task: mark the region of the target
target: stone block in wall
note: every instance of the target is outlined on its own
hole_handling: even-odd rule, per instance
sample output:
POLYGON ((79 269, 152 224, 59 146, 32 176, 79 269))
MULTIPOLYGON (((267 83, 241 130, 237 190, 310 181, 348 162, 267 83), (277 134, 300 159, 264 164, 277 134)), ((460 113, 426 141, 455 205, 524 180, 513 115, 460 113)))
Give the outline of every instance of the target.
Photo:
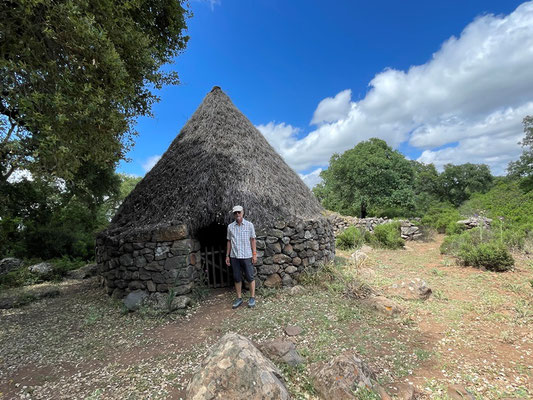
POLYGON ((133 281, 129 282, 128 287, 128 289, 132 290, 144 289, 145 287, 144 283, 142 281, 136 280, 137 281, 133 281))
POLYGON ((271 257, 267 257, 263 258, 263 263, 266 264, 272 264, 273 262, 273 258, 271 257))
POLYGON ((134 264, 137 268, 141 268, 147 265, 147 261, 145 257, 143 256, 139 256, 134 258, 134 264))
POLYGON ((256 249, 265 249, 265 247, 266 245, 264 240, 256 240, 256 249))
POLYGON ((284 236, 286 236, 290 237, 296 233, 296 230, 292 228, 288 227, 287 227, 283 229, 284 236))
POLYGON ((289 265, 289 266, 285 268, 285 272, 288 274, 292 274, 298 270, 294 265, 289 265))
POLYGON ((258 270, 259 274, 266 275, 270 275, 275 273, 279 271, 280 269, 279 265, 262 265, 264 266, 259 266, 258 270))
POLYGON ((171 249, 167 246, 157 246, 155 249, 154 253, 155 257, 155 260, 159 260, 164 259, 167 257, 167 254, 170 250, 171 249))
POLYGON ((154 242, 146 242, 145 245, 146 248, 155 249, 156 247, 156 243, 154 242))
POLYGON ((282 220, 281 220, 274 222, 274 227, 277 229, 284 229, 286 226, 286 222, 282 220))
POLYGON ((153 281, 149 280, 145 282, 146 286, 146 289, 150 292, 155 292, 156 290, 156 285, 153 281))
POLYGON ((284 254, 277 254, 273 256, 273 262, 277 264, 289 263, 293 260, 288 255, 284 254))
POLYGON ((177 269, 185 267, 188 263, 188 256, 184 255, 180 255, 182 256, 175 256, 165 259, 164 264, 164 269, 166 270, 177 269))
POLYGON ((290 254, 294 252, 293 247, 291 244, 286 244, 283 248, 283 253, 290 256, 290 254))
POLYGON ((302 261, 301 258, 297 257, 293 257, 292 260, 292 264, 296 266, 297 266, 301 265, 302 261))
POLYGON ((150 280, 152 275, 152 272, 150 271, 148 271, 143 268, 139 270, 139 279, 142 280, 150 280))
POLYGON ((161 271, 164 269, 163 266, 159 265, 160 264, 156 261, 154 261, 148 264, 143 268, 149 271, 161 271))
POLYGON ((274 242, 276 243, 269 243, 267 244, 267 248, 265 251, 269 249, 273 251, 273 253, 280 253, 281 251, 281 246, 279 242, 274 242))
POLYGON ((171 249, 184 251, 188 252, 192 251, 193 245, 193 241, 190 239, 181 239, 183 240, 178 240, 173 242, 171 246, 171 249))
POLYGON ((168 283, 166 278, 164 277, 162 273, 156 272, 155 272, 151 274, 151 280, 155 283, 157 284, 168 283))
POLYGON ((129 254, 124 254, 120 256, 119 261, 120 259, 120 264, 124 266, 128 266, 133 265, 133 257, 129 254))
POLYGON ((268 235, 275 238, 280 239, 284 236, 284 232, 282 230, 278 229, 272 229, 268 231, 268 235))
POLYGON ((173 288, 176 295, 182 295, 187 294, 191 292, 194 285, 193 281, 189 283, 184 285, 177 286, 173 288))
POLYGON ((133 247, 132 243, 125 243, 123 246, 122 252, 126 253, 130 253, 133 252, 133 247))
POLYGON ((144 256, 147 262, 149 263, 153 261, 154 261, 155 258, 153 254, 144 254, 144 256))
POLYGON ((266 241, 267 245, 269 243, 276 243, 278 240, 278 238, 273 236, 267 236, 266 241))
POLYGON ((282 286, 287 286, 285 287, 293 286, 293 281, 290 275, 288 274, 286 274, 282 279, 282 286))
POLYGON ((170 286, 167 284, 157 284, 156 287, 156 291, 160 292, 164 292, 168 291, 170 286))
POLYGON ((162 241, 174 241, 183 239, 187 239, 188 233, 187 226, 184 224, 181 225, 171 226, 160 228, 153 236, 153 241, 159 242, 162 241))

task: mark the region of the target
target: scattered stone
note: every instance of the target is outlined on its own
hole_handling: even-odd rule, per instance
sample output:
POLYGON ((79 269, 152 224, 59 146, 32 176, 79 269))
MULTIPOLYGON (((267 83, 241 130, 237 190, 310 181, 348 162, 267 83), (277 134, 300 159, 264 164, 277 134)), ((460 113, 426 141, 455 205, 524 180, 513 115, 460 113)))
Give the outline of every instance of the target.
POLYGON ((6 274, 11 271, 16 269, 22 266, 23 262, 22 260, 15 258, 5 258, 1 260, 0 261, 0 275, 6 274))
POLYGON ((358 250, 351 254, 351 258, 355 263, 358 266, 362 265, 368 258, 367 254, 361 251, 362 250, 358 250))
POLYGON ((261 351, 267 356, 275 361, 281 361, 293 366, 304 363, 306 361, 297 353, 295 345, 291 342, 286 340, 280 339, 274 339, 276 340, 267 341, 261 345, 261 351))
POLYGON ((135 311, 139 309, 143 302, 148 296, 147 292, 143 290, 136 290, 134 291, 129 293, 123 301, 123 302, 127 309, 131 311, 135 311))
POLYGON ((28 270, 33 273, 42 276, 50 274, 53 270, 53 265, 45 262, 40 263, 32 265, 33 266, 28 267, 28 270))
POLYGON ((300 285, 297 285, 288 289, 288 293, 292 296, 299 295, 305 293, 306 289, 304 287, 300 285))
POLYGON ((289 394, 282 380, 280 370, 269 360, 246 338, 234 333, 228 333, 220 339, 203 362, 198 372, 194 375, 187 388, 187 399, 194 400, 230 399, 234 400, 289 399, 289 394))
POLYGON ((447 389, 447 394, 450 399, 455 400, 475 400, 475 397, 466 390, 467 389, 460 385, 449 385, 447 389))
POLYGON ((431 296, 432 292, 431 288, 427 286, 426 282, 419 278, 415 278, 415 279, 403 281, 398 282, 390 286, 387 291, 391 295, 396 296, 401 298, 405 300, 427 300, 431 296))
POLYGON ((413 385, 406 383, 399 382, 401 383, 392 383, 387 386, 389 392, 396 398, 400 400, 415 400, 417 394, 413 385))
POLYGON ((372 372, 357 355, 349 352, 345 352, 326 363, 318 366, 312 373, 315 388, 322 398, 327 399, 351 400, 355 399, 354 392, 359 388, 375 389, 373 382, 376 378, 372 372))
POLYGON ((66 277, 70 279, 81 280, 89 278, 95 276, 97 272, 97 264, 88 264, 78 269, 70 271, 67 272, 66 277))
POLYGON ((402 313, 404 310, 401 306, 384 296, 371 296, 363 300, 365 304, 378 311, 386 315, 390 316, 394 316, 402 313))
POLYGON ((296 336, 302 333, 303 331, 303 329, 301 327, 293 325, 287 325, 285 329, 285 333, 289 336, 296 336))

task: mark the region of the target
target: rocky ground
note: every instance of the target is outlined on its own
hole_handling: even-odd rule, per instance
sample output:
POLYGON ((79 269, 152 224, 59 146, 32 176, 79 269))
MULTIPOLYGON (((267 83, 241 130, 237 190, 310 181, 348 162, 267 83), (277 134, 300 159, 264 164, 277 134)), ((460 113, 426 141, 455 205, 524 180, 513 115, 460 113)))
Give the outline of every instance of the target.
POLYGON ((44 298, 23 306, 0 311, 0 399, 73 399, 184 399, 186 385, 212 345, 226 332, 238 332, 258 344, 280 337, 289 338, 306 362, 293 367, 278 362, 292 398, 316 398, 317 394, 311 375, 313 368, 346 351, 355 352, 374 371, 380 384, 392 395, 414 386, 419 398, 436 399, 459 398, 457 392, 478 399, 531 398, 533 365, 533 260, 518 255, 515 272, 497 273, 456 266, 453 260, 440 255, 438 249, 442 237, 432 243, 409 243, 405 250, 368 250, 354 261, 348 252, 338 252, 336 267, 320 275, 319 279, 308 279, 304 292, 295 293, 285 290, 264 290, 259 295, 257 308, 231 310, 232 292, 212 291, 207 299, 182 314, 162 314, 143 309, 135 313, 128 313, 119 301, 107 297, 94 279, 79 281, 72 280, 56 285, 59 295, 44 298), (398 282, 408 282, 417 278, 425 282, 432 292, 428 299, 409 299, 398 291, 398 282), (393 301, 400 311, 396 313, 378 312, 361 298, 367 295, 367 287, 393 301), (296 335, 287 337, 287 326, 299 328, 296 335))

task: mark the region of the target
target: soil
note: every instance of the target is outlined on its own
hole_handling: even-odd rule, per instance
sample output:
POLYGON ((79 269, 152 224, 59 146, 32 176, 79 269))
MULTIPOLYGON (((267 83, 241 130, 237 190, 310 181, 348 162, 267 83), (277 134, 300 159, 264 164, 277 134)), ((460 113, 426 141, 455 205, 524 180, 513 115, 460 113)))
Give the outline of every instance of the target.
MULTIPOLYGON (((410 242, 406 250, 372 250, 364 267, 373 269, 377 275, 366 283, 385 294, 387 286, 400 279, 421 278, 434 290, 428 301, 407 301, 393 299, 407 309, 406 314, 396 319, 373 315, 367 309, 356 315, 348 314, 343 322, 346 304, 335 303, 336 296, 326 293, 322 299, 314 288, 301 298, 289 297, 284 291, 259 293, 257 309, 231 309, 233 290, 211 290, 207 298, 189 310, 185 315, 124 312, 119 302, 106 297, 95 279, 62 282, 59 286, 61 293, 60 297, 44 299, 20 308, 0 311, 0 399, 68 399, 72 398, 105 399, 145 398, 184 399, 186 385, 213 343, 224 333, 233 330, 247 335, 257 342, 282 335, 287 322, 298 324, 305 329, 293 340, 310 363, 353 346, 354 341, 343 343, 343 334, 369 341, 360 348, 369 364, 378 373, 386 390, 393 396, 410 385, 416 388, 419 398, 445 399, 448 385, 460 385, 479 399, 532 398, 533 348, 533 288, 529 280, 533 279, 533 262, 528 256, 518 255, 515 271, 495 273, 455 265, 454 261, 438 253, 442 237, 438 236, 433 242, 410 242), (333 327, 339 341, 328 346, 328 333, 333 327), (320 300, 315 307, 312 303, 313 296, 320 300)), ((295 398, 313 398, 298 379, 289 386, 295 398)), ((339 251, 338 255, 347 262, 350 253, 339 251)))

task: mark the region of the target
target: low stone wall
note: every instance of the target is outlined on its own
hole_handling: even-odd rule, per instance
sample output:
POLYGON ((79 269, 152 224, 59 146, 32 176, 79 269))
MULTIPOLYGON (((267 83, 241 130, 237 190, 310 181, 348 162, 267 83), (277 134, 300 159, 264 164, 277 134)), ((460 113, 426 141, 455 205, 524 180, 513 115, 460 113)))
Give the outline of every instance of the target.
POLYGON ((184 224, 163 229, 152 233, 144 233, 136 237, 126 238, 113 238, 101 236, 97 238, 96 259, 98 266, 98 274, 102 277, 103 285, 109 294, 121 299, 129 292, 140 289, 150 292, 166 292, 172 287, 177 295, 190 293, 196 280, 200 277, 202 267, 200 253, 200 243, 188 236, 187 228, 184 224))
POLYGON ((484 217, 472 217, 465 220, 463 220, 457 221, 457 225, 458 224, 464 225, 465 229, 469 230, 478 227, 482 225, 486 229, 491 229, 492 219, 484 217))
MULTIPOLYGON (((376 217, 360 218, 348 216, 344 216, 339 214, 332 214, 335 233, 336 235, 350 226, 355 226, 361 229, 365 229, 370 232, 373 232, 375 227, 378 225, 394 222, 395 221, 387 218, 376 217)), ((415 223, 407 220, 399 220, 401 223, 401 235, 404 240, 415 240, 422 236, 420 229, 415 223)))
POLYGON ((298 281, 298 275, 309 267, 313 268, 334 259, 335 255, 335 239, 332 221, 328 217, 315 220, 303 221, 278 222, 272 229, 268 230, 266 235, 257 235, 258 262, 256 266, 259 280, 264 281, 265 286, 291 286, 298 281))
MULTIPOLYGON (((108 294, 120 299, 134 290, 145 290, 150 293, 167 292, 172 289, 176 295, 184 295, 190 293, 195 285, 201 282, 205 264, 200 251, 200 242, 191 236, 185 224, 157 228, 154 232, 148 232, 110 237, 102 233, 96 239, 96 253, 97 269, 108 294)), ((267 286, 292 286, 298 279, 298 275, 308 268, 312 268, 334 259, 335 253, 335 239, 332 219, 323 217, 314 220, 302 221, 303 220, 280 221, 265 232, 258 232, 256 274, 259 286, 263 283, 267 286)))

